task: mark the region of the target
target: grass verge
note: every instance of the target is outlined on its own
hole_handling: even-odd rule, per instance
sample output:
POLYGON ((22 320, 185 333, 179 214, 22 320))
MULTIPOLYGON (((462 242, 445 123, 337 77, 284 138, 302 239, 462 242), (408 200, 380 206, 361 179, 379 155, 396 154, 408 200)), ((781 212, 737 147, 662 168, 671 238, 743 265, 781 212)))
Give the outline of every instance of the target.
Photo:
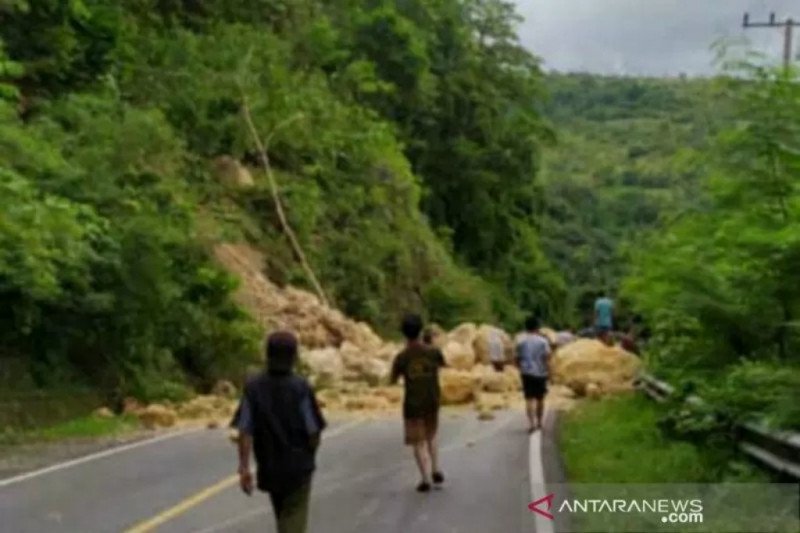
POLYGON ((0 445, 7 445, 22 444, 34 442, 50 442, 68 439, 87 438, 87 439, 118 435, 139 428, 138 419, 132 415, 123 415, 111 417, 102 417, 91 414, 41 428, 20 430, 12 428, 7 428, 0 433, 0 445))
POLYGON ((660 406, 638 395, 626 395, 582 404, 565 415, 560 445, 570 483, 708 483, 726 481, 750 482, 765 481, 769 478, 749 463, 735 456, 733 450, 699 445, 667 438, 659 429, 660 406))

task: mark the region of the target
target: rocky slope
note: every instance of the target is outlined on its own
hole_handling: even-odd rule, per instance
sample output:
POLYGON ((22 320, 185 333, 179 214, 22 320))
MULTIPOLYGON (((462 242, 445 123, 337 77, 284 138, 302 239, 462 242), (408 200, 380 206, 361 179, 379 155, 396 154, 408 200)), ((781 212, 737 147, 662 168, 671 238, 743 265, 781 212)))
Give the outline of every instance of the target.
MULTIPOLYGON (((263 256, 249 245, 226 243, 217 246, 214 251, 217 262, 242 281, 235 297, 263 328, 264 333, 277 328, 293 331, 301 343, 300 360, 301 370, 317 389, 324 408, 329 410, 376 411, 396 409, 402 400, 402 388, 387 385, 392 358, 403 348, 399 343, 384 340, 365 323, 350 319, 337 310, 324 304, 314 294, 292 287, 278 287, 263 274, 263 256)), ((492 325, 464 323, 449 331, 433 326, 433 342, 443 352, 447 365, 440 377, 443 405, 474 404, 483 419, 491 419, 491 411, 504 408, 519 400, 520 377, 513 363, 513 340, 508 333, 492 325), (507 364, 501 372, 489 365, 489 338, 496 334, 502 339, 507 364)), ((552 400, 559 406, 568 406, 573 398, 582 396, 597 397, 630 389, 640 366, 639 358, 616 347, 609 347, 595 340, 581 339, 557 348, 552 361, 552 400)), ((230 383, 221 382, 211 395, 202 395, 180 405, 126 405, 126 411, 137 414, 147 427, 170 426, 182 420, 203 421, 211 425, 224 423, 234 410, 236 391, 230 383)), ((555 333, 545 329, 545 334, 555 346, 555 333)))

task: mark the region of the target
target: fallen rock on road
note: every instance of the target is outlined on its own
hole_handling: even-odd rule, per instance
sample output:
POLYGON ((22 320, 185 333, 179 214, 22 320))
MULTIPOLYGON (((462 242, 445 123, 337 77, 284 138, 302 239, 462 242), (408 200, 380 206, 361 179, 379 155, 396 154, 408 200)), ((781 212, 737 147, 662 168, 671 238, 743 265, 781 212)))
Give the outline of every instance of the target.
POLYGON ((566 385, 578 396, 588 396, 594 398, 633 389, 633 382, 641 368, 641 359, 617 346, 610 347, 597 340, 591 339, 580 339, 561 348, 555 353, 551 365, 552 382, 566 385))

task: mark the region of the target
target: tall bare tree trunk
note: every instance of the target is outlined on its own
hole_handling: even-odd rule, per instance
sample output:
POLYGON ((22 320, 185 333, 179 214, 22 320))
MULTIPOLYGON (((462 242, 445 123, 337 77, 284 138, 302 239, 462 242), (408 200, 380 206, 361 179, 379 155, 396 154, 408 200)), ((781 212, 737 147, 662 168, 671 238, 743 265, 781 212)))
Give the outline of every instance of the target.
POLYGON ((298 115, 278 124, 263 142, 253 121, 246 95, 242 91, 242 111, 249 130, 259 154, 260 161, 265 171, 269 184, 271 193, 278 217, 283 231, 289 239, 292 249, 316 293, 319 298, 325 305, 329 305, 329 301, 302 248, 293 230, 286 217, 275 178, 272 172, 268 152, 270 141, 277 130, 300 117, 298 115))

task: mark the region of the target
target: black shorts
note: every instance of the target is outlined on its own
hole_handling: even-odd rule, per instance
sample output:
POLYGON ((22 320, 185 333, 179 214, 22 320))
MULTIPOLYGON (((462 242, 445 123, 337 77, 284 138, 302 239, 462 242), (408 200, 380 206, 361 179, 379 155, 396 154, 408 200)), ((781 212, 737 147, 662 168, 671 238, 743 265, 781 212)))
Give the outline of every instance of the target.
POLYGON ((547 377, 542 377, 523 374, 522 377, 522 381, 524 396, 527 399, 541 399, 547 394, 547 377))

